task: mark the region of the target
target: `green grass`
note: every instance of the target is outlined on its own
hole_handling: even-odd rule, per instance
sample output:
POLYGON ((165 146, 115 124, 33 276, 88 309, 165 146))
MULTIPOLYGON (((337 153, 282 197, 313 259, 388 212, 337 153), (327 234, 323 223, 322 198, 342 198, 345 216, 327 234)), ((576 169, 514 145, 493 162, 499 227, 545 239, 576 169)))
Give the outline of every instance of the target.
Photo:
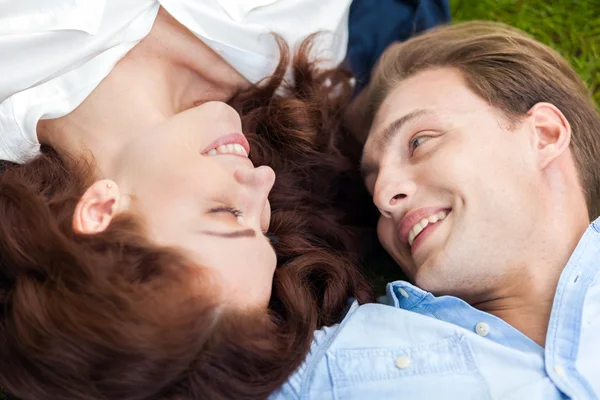
MULTIPOLYGON (((600 104, 600 0, 451 0, 454 22, 473 20, 489 20, 505 22, 529 33, 542 42, 548 44, 567 58, 589 87, 597 104, 600 104)), ((399 279, 401 275, 398 267, 387 257, 380 255, 367 264, 375 266, 370 271, 369 275, 376 287, 378 293, 382 293, 386 282, 399 279)), ((8 396, 0 392, 0 400, 9 400, 8 396)))
POLYGON ((450 0, 454 23, 478 19, 504 22, 528 32, 538 40, 552 47, 569 60, 571 64, 587 84, 592 93, 596 103, 600 105, 600 0, 450 0))

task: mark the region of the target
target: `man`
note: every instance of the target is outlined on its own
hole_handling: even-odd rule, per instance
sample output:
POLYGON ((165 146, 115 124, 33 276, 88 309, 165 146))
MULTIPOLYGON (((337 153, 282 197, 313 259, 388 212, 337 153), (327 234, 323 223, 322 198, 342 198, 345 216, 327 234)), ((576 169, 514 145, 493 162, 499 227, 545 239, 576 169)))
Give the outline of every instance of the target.
POLYGON ((395 282, 387 289, 399 299, 399 307, 458 325, 508 348, 531 353, 530 363, 543 362, 549 380, 567 397, 587 399, 600 396, 600 286, 600 219, 590 224, 600 213, 600 116, 581 79, 556 52, 513 29, 492 23, 471 23, 442 28, 388 49, 374 72, 366 99, 370 128, 361 164, 367 186, 381 215, 378 225, 379 240, 413 283, 395 282), (532 340, 540 347, 540 354, 534 355, 532 340))

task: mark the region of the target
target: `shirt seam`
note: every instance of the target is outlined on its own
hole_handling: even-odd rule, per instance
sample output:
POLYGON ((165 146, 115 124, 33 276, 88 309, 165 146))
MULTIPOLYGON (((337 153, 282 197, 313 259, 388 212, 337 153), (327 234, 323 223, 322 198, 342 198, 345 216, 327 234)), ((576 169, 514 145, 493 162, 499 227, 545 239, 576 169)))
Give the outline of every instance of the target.
POLYGON ((357 311, 358 307, 356 307, 352 312, 352 314, 346 317, 337 327, 336 331, 334 332, 326 338, 324 343, 319 347, 315 355, 311 359, 311 363, 307 367, 306 372, 300 384, 300 400, 309 399, 310 391, 310 385, 307 385, 306 382, 310 381, 314 375, 317 365, 321 359, 322 359, 329 348, 332 342, 338 335, 341 330, 347 323, 351 318, 353 314, 357 311))

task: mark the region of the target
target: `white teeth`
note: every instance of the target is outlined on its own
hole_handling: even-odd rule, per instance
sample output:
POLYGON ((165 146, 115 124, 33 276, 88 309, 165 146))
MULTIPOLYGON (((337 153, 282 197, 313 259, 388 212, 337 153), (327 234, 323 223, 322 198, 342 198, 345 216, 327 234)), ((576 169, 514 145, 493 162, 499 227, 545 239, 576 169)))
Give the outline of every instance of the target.
POLYGON ((413 240, 414 242, 415 235, 414 231, 411 229, 408 235, 408 241, 410 246, 412 246, 413 240))
POLYGON ((236 154, 246 156, 247 158, 248 154, 243 146, 239 144, 228 144, 219 146, 215 149, 210 149, 206 154, 210 156, 214 156, 218 154, 236 154))
MULTIPOLYGON (((424 227, 420 222, 416 224, 415 225, 413 229, 415 236, 416 237, 424 228, 424 227)), ((427 226, 427 224, 424 225, 427 226)))
POLYGON ((246 156, 248 155, 245 149, 242 145, 238 144, 235 144, 234 147, 236 153, 242 155, 246 156))
POLYGON ((438 215, 439 214, 435 214, 433 215, 428 217, 427 219, 429 223, 434 223, 438 221, 439 220, 438 215))
POLYGON ((433 224, 439 221, 444 220, 447 216, 447 212, 441 211, 428 217, 423 219, 415 224, 410 230, 408 234, 408 240, 409 246, 413 247, 412 246, 416 237, 422 232, 424 228, 428 226, 429 224, 433 224))

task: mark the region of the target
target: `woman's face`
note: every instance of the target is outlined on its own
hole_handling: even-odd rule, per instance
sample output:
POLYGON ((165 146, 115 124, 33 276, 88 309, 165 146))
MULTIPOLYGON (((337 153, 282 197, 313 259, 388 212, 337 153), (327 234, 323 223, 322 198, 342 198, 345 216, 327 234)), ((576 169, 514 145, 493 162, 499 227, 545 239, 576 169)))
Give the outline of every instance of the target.
POLYGON ((236 111, 223 102, 209 102, 175 115, 133 139, 117 155, 111 177, 122 198, 129 198, 125 209, 141 216, 151 240, 157 244, 179 248, 195 263, 214 271, 227 300, 239 308, 266 305, 270 297, 273 274, 276 266, 276 257, 268 239, 262 234, 269 228, 270 208, 267 197, 274 183, 275 175, 271 168, 264 166, 255 168, 247 156, 248 144, 241 130, 241 121, 236 111))
MULTIPOLYGON (((226 101, 250 84, 221 58, 166 13, 161 12, 148 36, 122 59, 84 102, 70 114, 58 119, 41 121, 37 128, 40 140, 63 152, 88 158, 91 153, 101 176, 114 181, 110 190, 105 186, 97 188, 102 203, 102 190, 107 190, 106 195, 132 200, 123 209, 140 215, 153 242, 182 249, 194 263, 213 270, 228 300, 239 305, 250 306, 268 303, 276 261, 274 251, 263 234, 268 228, 270 212, 267 196, 274 182, 274 172, 268 167, 254 167, 243 150, 244 142, 239 115, 222 101, 226 101), (228 143, 232 146, 218 147, 228 143)), ((91 229, 79 229, 88 233, 98 232, 92 223, 91 229)), ((97 210, 100 214, 110 212, 106 206, 97 210)), ((82 219, 94 220, 93 212, 82 219)))

